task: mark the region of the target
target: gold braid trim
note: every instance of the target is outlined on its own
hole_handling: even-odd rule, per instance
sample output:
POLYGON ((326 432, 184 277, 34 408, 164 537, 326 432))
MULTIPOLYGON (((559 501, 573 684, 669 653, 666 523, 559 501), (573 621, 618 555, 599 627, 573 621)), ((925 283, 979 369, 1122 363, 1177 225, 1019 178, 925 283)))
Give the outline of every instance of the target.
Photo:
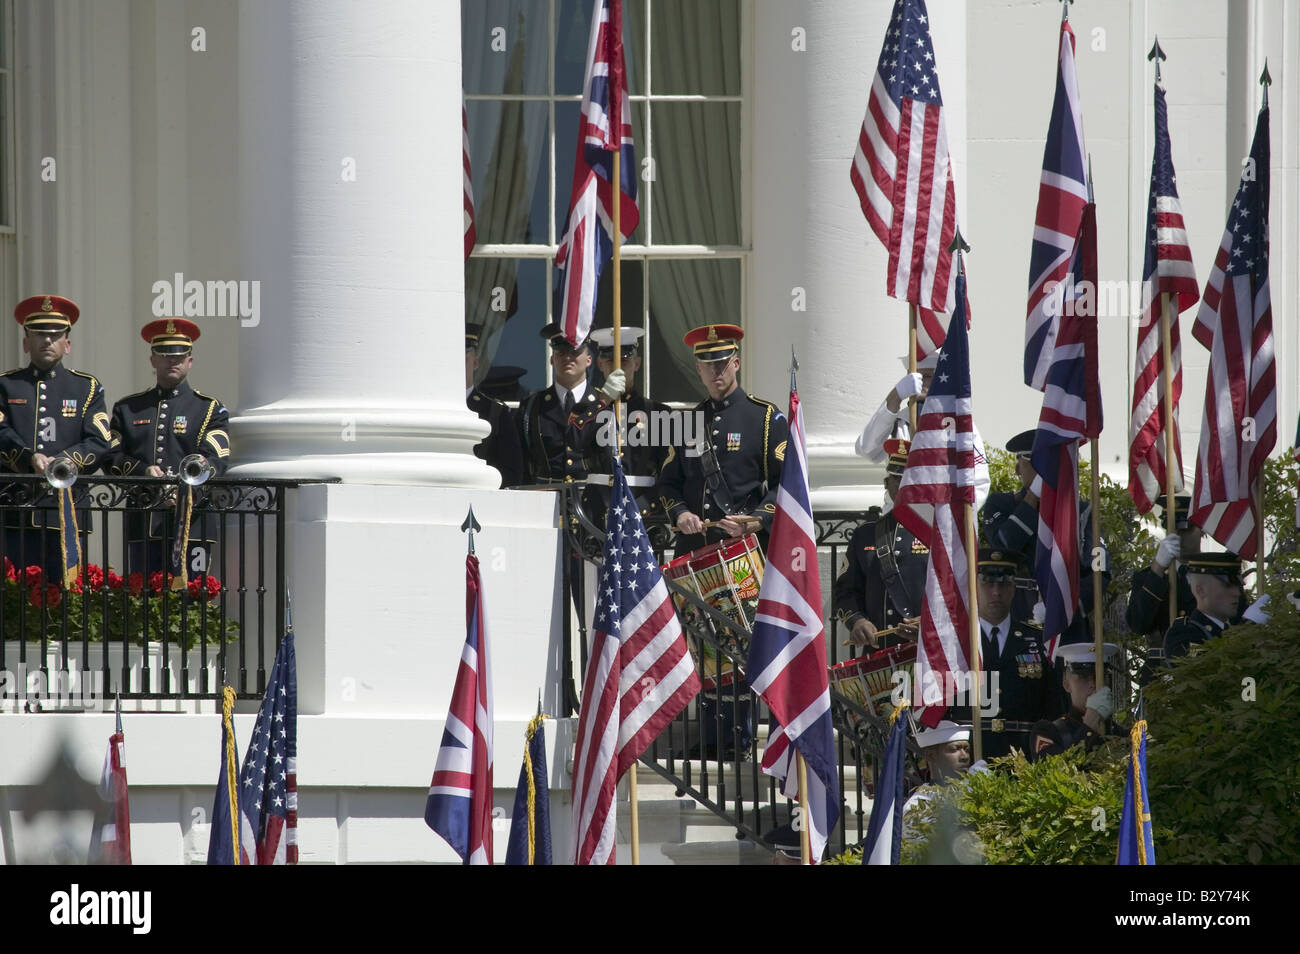
POLYGON ((1147 725, 1146 720, 1136 720, 1130 732, 1131 754, 1131 767, 1135 815, 1135 830, 1137 841, 1137 850, 1140 866, 1152 863, 1148 860, 1146 851, 1145 824, 1150 818, 1143 803, 1139 773, 1139 750, 1147 725))
POLYGON ((227 782, 227 794, 229 805, 233 859, 232 864, 240 865, 239 828, 238 824, 239 810, 237 798, 237 771, 234 730, 233 725, 233 707, 235 699, 235 689, 226 685, 223 689, 222 714, 226 745, 225 750, 227 782))
POLYGON ((527 784, 528 856, 528 865, 535 865, 535 853, 536 833, 535 828, 536 792, 530 748, 530 744, 535 734, 547 718, 545 714, 540 713, 527 725, 524 753, 524 765, 527 784))

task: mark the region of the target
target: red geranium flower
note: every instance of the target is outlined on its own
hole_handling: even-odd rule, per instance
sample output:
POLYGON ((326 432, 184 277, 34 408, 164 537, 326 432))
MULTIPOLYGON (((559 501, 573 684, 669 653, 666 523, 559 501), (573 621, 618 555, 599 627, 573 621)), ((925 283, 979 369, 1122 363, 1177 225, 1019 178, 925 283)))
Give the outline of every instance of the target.
POLYGON ((99 566, 92 564, 88 564, 86 571, 86 576, 91 592, 97 592, 101 590, 104 584, 105 578, 104 572, 99 566))
POLYGON ((126 584, 123 578, 110 569, 107 574, 107 581, 108 585, 111 590, 119 590, 126 584))
POLYGON ((161 594, 165 584, 163 571, 154 571, 149 578, 149 588, 155 594, 161 594))
MULTIPOLYGON (((187 589, 191 598, 197 600, 204 598, 204 580, 200 578, 190 579, 187 585, 187 589)), ((210 601, 214 599, 220 594, 222 585, 220 580, 209 575, 206 579, 206 600, 210 601)))
POLYGON ((37 587, 41 584, 43 577, 43 572, 41 567, 33 565, 26 567, 23 575, 25 583, 28 588, 33 588, 37 587))
POLYGON ((55 584, 48 584, 43 587, 39 587, 32 589, 29 595, 29 600, 32 605, 38 608, 44 607, 51 609, 57 608, 61 603, 63 597, 60 587, 55 584))
POLYGON ((4 561, 6 579, 9 581, 16 581, 18 577, 16 570, 9 558, 5 556, 4 561))
POLYGON ((138 596, 142 594, 145 586, 144 575, 140 572, 136 572, 129 574, 127 585, 130 595, 134 596, 138 596))

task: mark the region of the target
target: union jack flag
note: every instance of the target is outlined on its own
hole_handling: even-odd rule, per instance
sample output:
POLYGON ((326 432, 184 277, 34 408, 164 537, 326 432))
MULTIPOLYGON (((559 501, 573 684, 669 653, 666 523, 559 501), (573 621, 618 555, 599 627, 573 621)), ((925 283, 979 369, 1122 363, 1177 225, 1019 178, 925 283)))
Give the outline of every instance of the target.
POLYGON ((425 819, 430 828, 446 840, 466 864, 492 864, 493 734, 493 706, 488 647, 478 558, 470 552, 466 559, 466 603, 467 633, 426 804, 425 819))
POLYGON ((1269 248, 1268 221, 1270 160, 1268 105, 1259 112, 1252 146, 1192 331, 1194 337, 1211 352, 1190 520, 1238 556, 1254 558, 1256 550, 1256 481, 1276 441, 1276 388, 1268 264, 1269 248))
POLYGON ((1135 382, 1130 423, 1129 492, 1141 514, 1149 512, 1166 485, 1165 394, 1165 373, 1161 335, 1162 294, 1168 294, 1172 310, 1170 325, 1170 371, 1172 382, 1174 464, 1174 490, 1183 489, 1182 454, 1177 412, 1182 390, 1181 347, 1177 315, 1194 305, 1200 296, 1179 200, 1172 160, 1164 89, 1155 85, 1155 138, 1147 221, 1147 241, 1144 265, 1142 314, 1138 334, 1135 382))
POLYGON ((465 259, 468 259, 476 243, 475 210, 472 184, 466 109, 463 104, 462 108, 463 138, 463 181, 464 203, 464 249, 465 259))
POLYGON ((96 812, 89 855, 90 864, 131 865, 129 800, 125 762, 124 737, 119 700, 116 715, 116 730, 110 737, 105 756, 99 788, 99 792, 104 803, 96 812))
POLYGON ((615 792, 618 781, 661 731, 697 694, 701 685, 675 611, 618 457, 613 457, 613 483, 604 552, 597 593, 594 641, 587 666, 578 725, 573 774, 573 856, 577 864, 613 864, 615 860, 615 792))
POLYGON ((1074 35, 1066 18, 1061 19, 1058 70, 1052 113, 1045 148, 1031 252, 1024 364, 1024 383, 1044 391, 1049 367, 1053 360, 1055 338, 1059 331, 1063 300, 1062 280, 1068 268, 1087 195, 1086 182, 1086 157, 1074 57, 1074 35))
POLYGON ((953 675, 970 671, 965 643, 970 623, 968 600, 969 567, 965 545, 966 528, 971 518, 965 507, 974 506, 978 466, 976 437, 974 432, 966 316, 966 285, 964 272, 959 270, 956 285, 957 306, 952 316, 929 394, 923 405, 893 512, 900 523, 929 548, 915 676, 918 696, 923 702, 917 717, 927 728, 936 726, 946 708, 941 700, 942 690, 953 683, 953 675))
POLYGON ((789 412, 790 431, 786 457, 782 471, 749 654, 750 684, 771 709, 781 729, 767 744, 762 764, 763 772, 783 778, 783 791, 790 798, 798 797, 798 772, 790 770, 790 746, 802 755, 807 766, 810 849, 814 863, 820 859, 830 833, 839 818, 840 799, 831 715, 815 528, 808 487, 804 422, 797 391, 791 390, 789 412))
POLYGON ((627 239, 639 223, 636 171, 621 31, 621 0, 595 0, 589 43, 570 208, 555 262, 559 274, 557 317, 569 342, 576 346, 586 338, 592 324, 600 275, 612 255, 612 221, 611 186, 614 149, 620 149, 620 233, 627 239))
POLYGON ((240 773, 240 805, 242 814, 248 818, 255 840, 257 864, 296 864, 298 859, 297 831, 298 802, 296 772, 296 656, 291 622, 280 645, 240 773))
POLYGON ((930 351, 942 344, 942 323, 933 312, 950 313, 954 307, 954 260, 948 249, 956 229, 956 203, 940 90, 924 0, 896 0, 878 62, 850 176, 869 226, 889 251, 887 282, 889 295, 918 305, 923 309, 918 331, 925 334, 930 351))
POLYGON ((1079 605, 1080 545, 1078 482, 1078 443, 1101 434, 1102 421, 1097 362, 1097 319, 1096 310, 1097 264, 1095 204, 1089 203, 1084 207, 1064 291, 1064 310, 1047 375, 1040 417, 1031 455, 1032 466, 1042 479, 1035 572, 1046 615, 1042 626, 1050 656, 1054 655, 1059 638, 1074 618, 1079 605))

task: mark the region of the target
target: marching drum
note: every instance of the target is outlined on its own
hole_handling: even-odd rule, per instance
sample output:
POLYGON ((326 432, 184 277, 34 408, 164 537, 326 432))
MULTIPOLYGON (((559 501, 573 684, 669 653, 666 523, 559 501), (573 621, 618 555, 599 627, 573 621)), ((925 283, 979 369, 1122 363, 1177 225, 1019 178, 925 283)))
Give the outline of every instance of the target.
MULTIPOLYGON (((693 592, 748 633, 752 630, 764 568, 764 558, 756 536, 750 535, 705 546, 673 560, 662 568, 666 578, 693 592)), ((715 649, 709 644, 694 646, 704 688, 709 689, 732 684, 732 667, 730 659, 718 660, 715 649)), ((689 627, 700 615, 696 607, 674 594, 674 602, 683 624, 689 627)), ((747 650, 747 642, 734 638, 734 634, 723 633, 724 640, 743 650, 747 650)))
MULTIPOLYGON (((892 710, 891 697, 895 689, 895 673, 902 671, 907 674, 907 678, 898 688, 910 699, 912 691, 911 684, 915 663, 917 648, 915 642, 879 650, 869 655, 836 664, 829 668, 829 680, 831 688, 863 708, 885 719, 892 710)), ((856 725, 860 717, 850 711, 847 716, 851 724, 856 725)))

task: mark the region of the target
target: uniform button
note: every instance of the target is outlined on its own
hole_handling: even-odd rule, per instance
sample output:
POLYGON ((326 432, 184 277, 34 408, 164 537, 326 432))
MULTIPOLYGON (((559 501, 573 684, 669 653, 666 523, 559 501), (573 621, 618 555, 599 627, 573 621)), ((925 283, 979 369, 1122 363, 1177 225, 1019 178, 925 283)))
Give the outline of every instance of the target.
POLYGON ((566 459, 566 463, 567 465, 571 465, 573 464, 573 460, 571 459, 566 459))
POLYGON ((166 409, 168 406, 166 402, 162 402, 161 407, 161 408, 166 409))
POLYGON ((46 407, 42 405, 39 409, 41 413, 46 411, 46 407))
POLYGON ((713 436, 718 436, 720 432, 717 430, 713 430, 712 433, 713 436))
POLYGON ((38 444, 37 447, 38 450, 42 450, 43 448, 43 444, 38 444))

